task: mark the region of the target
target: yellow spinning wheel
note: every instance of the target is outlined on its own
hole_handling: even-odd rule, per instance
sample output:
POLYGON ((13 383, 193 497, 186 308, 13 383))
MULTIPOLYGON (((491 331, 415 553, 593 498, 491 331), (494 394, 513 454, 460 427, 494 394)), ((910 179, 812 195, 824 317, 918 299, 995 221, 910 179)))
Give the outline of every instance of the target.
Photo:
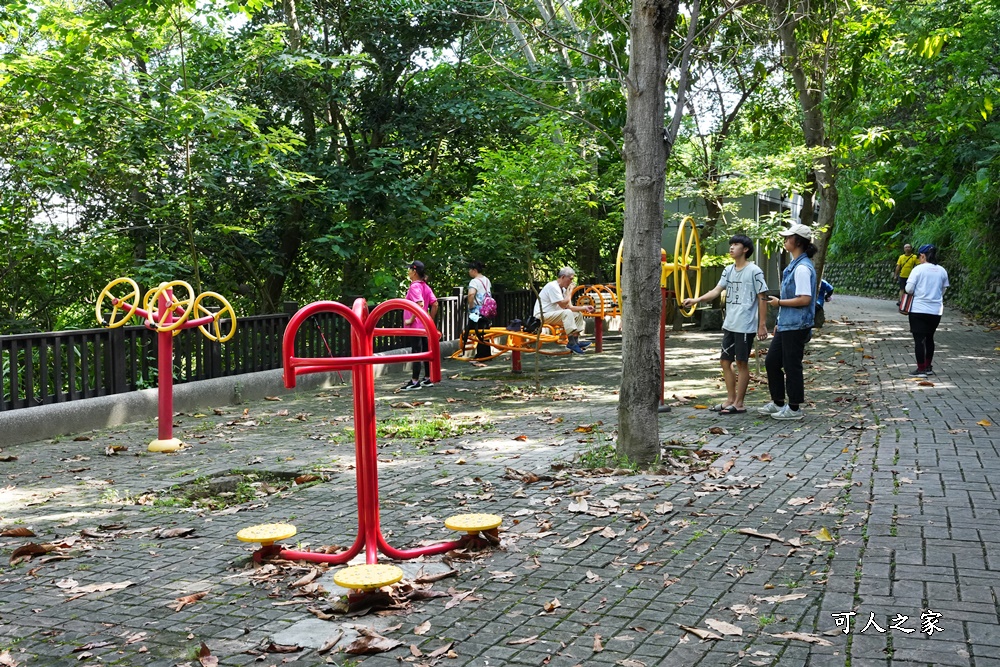
POLYGON ((180 280, 162 283, 155 289, 147 293, 144 299, 144 305, 149 315, 146 323, 160 332, 165 332, 177 330, 186 322, 192 310, 193 288, 187 283, 180 280), (159 306, 161 296, 165 298, 167 306, 160 313, 159 306), (178 298, 178 289, 183 290, 182 296, 178 298), (175 318, 169 322, 171 316, 175 318))
MULTIPOLYGON (((675 246, 674 261, 672 265, 665 264, 661 284, 665 284, 670 272, 673 272, 676 298, 677 303, 681 304, 686 298, 697 298, 701 292, 702 269, 701 265, 702 257, 700 241, 694 218, 687 215, 681 222, 677 232, 675 246), (694 285, 691 284, 692 272, 694 276, 694 285)), ((696 305, 692 305, 690 309, 681 311, 686 317, 690 317, 696 309, 696 305)))
POLYGON ((195 300, 192 308, 194 320, 207 316, 213 316, 213 322, 209 325, 199 325, 199 330, 209 339, 216 342, 226 342, 234 336, 236 331, 236 315, 228 300, 219 294, 211 291, 200 294, 195 300), (205 305, 208 299, 216 300, 217 304, 205 305))
POLYGON ((130 278, 122 277, 111 282, 104 288, 98 297, 95 306, 95 312, 97 320, 102 325, 106 324, 110 328, 117 328, 125 325, 131 318, 138 305, 139 299, 139 288, 136 282, 130 278), (111 306, 111 312, 106 323, 102 315, 102 304, 107 298, 111 306), (121 286, 128 286, 128 291, 123 290, 121 286), (116 291, 122 292, 119 296, 114 295, 116 291))
MULTIPOLYGON (((688 298, 696 298, 700 295, 702 275, 701 263, 702 259, 700 240, 694 218, 686 215, 680 224, 677 232, 673 262, 661 261, 661 288, 667 287, 669 277, 673 275, 675 297, 678 305, 688 298), (694 274, 694 283, 692 286, 692 274, 694 274)), ((623 260, 623 242, 619 244, 616 262, 616 281, 615 288, 619 306, 622 302, 621 297, 621 272, 623 260)), ((686 316, 691 316, 697 306, 693 306, 689 309, 680 311, 686 316)), ((665 252, 661 248, 661 259, 665 252)))

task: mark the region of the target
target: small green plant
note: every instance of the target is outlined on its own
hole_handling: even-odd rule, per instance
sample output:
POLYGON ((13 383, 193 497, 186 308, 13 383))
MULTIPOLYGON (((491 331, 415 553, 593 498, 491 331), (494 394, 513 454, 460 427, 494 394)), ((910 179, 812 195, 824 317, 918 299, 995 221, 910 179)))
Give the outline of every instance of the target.
POLYGON ((798 582, 790 579, 785 581, 782 585, 790 589, 798 588, 801 584, 798 582))
POLYGON ((895 449, 893 458, 892 463, 893 465, 897 464, 900 458, 900 454, 899 449, 895 449))
POLYGON ((776 617, 773 615, 763 615, 757 618, 759 627, 762 629, 776 622, 776 617))

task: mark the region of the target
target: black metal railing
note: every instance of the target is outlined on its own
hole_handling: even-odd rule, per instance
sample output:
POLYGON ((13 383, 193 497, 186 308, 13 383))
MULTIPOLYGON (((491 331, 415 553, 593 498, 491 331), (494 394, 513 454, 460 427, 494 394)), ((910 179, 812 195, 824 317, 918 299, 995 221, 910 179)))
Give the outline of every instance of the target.
MULTIPOLYGON (((130 326, 116 329, 95 329, 0 336, 0 380, 2 384, 0 412, 126 392, 157 386, 157 333, 142 326, 130 326)), ((223 344, 213 343, 194 329, 182 330, 173 339, 173 375, 175 384, 281 368, 281 347, 286 325, 298 305, 288 304, 287 313, 239 317, 233 338, 223 344)), ((312 322, 300 328, 295 341, 295 353, 299 356, 346 356, 350 354, 350 334, 347 321, 328 312, 312 318, 312 322)), ((439 297, 438 325, 444 341, 458 339, 464 323, 462 288, 456 288, 451 295, 439 297)), ((375 352, 382 352, 408 346, 403 337, 378 337, 374 342, 375 352)), ((382 318, 381 326, 396 327, 402 324, 402 311, 392 311, 382 318)), ((521 296, 515 292, 496 296, 499 305, 520 303, 521 296)))

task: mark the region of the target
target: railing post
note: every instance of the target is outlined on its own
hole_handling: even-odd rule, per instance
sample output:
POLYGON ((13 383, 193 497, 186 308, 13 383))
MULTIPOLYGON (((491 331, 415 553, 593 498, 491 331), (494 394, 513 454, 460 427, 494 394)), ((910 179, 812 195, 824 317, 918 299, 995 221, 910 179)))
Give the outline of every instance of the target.
POLYGON ((126 369, 128 361, 126 357, 130 350, 125 344, 125 334, 124 327, 109 329, 109 344, 106 350, 108 361, 106 367, 110 369, 110 393, 115 394, 127 392, 128 388, 126 378, 126 369))
POLYGON ((457 287, 453 289, 457 298, 451 324, 452 328, 449 340, 454 340, 459 338, 464 328, 465 323, 462 317, 464 310, 465 296, 464 298, 465 290, 461 287, 457 287))

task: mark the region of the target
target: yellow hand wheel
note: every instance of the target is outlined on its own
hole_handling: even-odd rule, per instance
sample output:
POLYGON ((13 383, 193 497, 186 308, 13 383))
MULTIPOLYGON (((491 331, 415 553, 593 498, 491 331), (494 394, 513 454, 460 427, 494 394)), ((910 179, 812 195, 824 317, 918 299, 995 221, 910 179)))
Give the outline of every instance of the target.
POLYGON ((186 322, 190 314, 193 296, 193 290, 189 284, 183 281, 162 282, 155 291, 147 294, 145 299, 148 316, 146 321, 148 325, 154 328, 159 332, 165 332, 177 330, 186 322), (161 297, 165 298, 167 306, 160 311, 160 303, 161 297), (179 287, 184 292, 179 299, 177 291, 179 287), (170 322, 170 317, 175 318, 170 322))
MULTIPOLYGON (((701 268, 702 257, 700 240, 694 218, 686 215, 680 223, 676 237, 674 258, 672 263, 662 262, 661 273, 661 287, 666 287, 668 278, 673 274, 675 298, 679 305, 687 298, 696 298, 700 295, 702 272, 701 268), (691 284, 691 272, 695 275, 694 285, 691 284)), ((621 293, 621 273, 623 254, 623 241, 619 245, 616 262, 616 294, 620 309, 622 304, 621 293)), ((696 305, 687 310, 680 311, 686 316, 691 316, 696 309, 696 305)))
POLYGON ((236 316, 234 310, 228 301, 221 295, 211 291, 200 294, 194 301, 192 317, 196 320, 206 316, 212 316, 214 321, 209 325, 199 325, 199 329, 204 336, 213 341, 222 343, 227 341, 234 336, 236 329, 236 316), (219 303, 206 305, 206 299, 213 299, 219 303))
MULTIPOLYGON (((675 292, 677 304, 681 304, 686 298, 697 298, 701 292, 702 271, 701 267, 702 257, 700 241, 694 218, 687 215, 681 222, 676 237, 673 269, 675 292), (692 289, 691 276, 692 271, 695 276, 695 283, 692 289)), ((697 306, 693 304, 689 310, 680 309, 686 317, 692 316, 697 306)))
POLYGON ((111 305, 111 312, 106 325, 110 328, 117 328, 126 324, 132 316, 138 306, 139 298, 139 288, 135 281, 127 277, 123 277, 112 281, 104 288, 98 297, 95 306, 95 314, 98 321, 102 326, 106 323, 101 313, 103 301, 107 298, 111 305), (114 295, 115 290, 127 285, 129 290, 118 296, 114 295))

